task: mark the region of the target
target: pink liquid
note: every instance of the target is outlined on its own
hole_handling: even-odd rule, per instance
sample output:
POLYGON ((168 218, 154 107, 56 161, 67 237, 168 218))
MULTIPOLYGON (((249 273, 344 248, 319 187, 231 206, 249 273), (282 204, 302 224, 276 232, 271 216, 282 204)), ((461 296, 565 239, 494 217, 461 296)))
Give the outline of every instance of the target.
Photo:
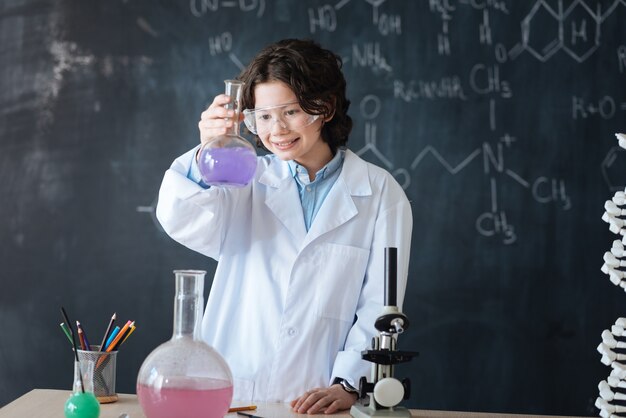
POLYGON ((202 151, 198 162, 199 167, 204 183, 211 185, 221 185, 241 187, 247 185, 253 177, 256 169, 257 159, 255 152, 251 148, 237 147, 230 148, 215 148, 202 151))
POLYGON ((137 393, 142 409, 148 418, 222 418, 227 414, 233 395, 233 386, 226 381, 214 380, 212 386, 216 388, 204 389, 176 388, 163 388, 159 390, 143 385, 137 385, 137 393))

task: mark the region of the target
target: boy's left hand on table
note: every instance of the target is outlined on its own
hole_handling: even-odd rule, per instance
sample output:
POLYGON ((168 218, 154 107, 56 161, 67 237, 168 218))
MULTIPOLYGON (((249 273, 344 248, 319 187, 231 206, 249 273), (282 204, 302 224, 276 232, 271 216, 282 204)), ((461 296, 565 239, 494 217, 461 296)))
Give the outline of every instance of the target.
POLYGON ((305 414, 315 414, 320 413, 329 414, 348 409, 356 402, 357 398, 356 394, 352 394, 345 391, 340 384, 336 384, 325 388, 316 388, 308 391, 290 403, 294 412, 305 414))

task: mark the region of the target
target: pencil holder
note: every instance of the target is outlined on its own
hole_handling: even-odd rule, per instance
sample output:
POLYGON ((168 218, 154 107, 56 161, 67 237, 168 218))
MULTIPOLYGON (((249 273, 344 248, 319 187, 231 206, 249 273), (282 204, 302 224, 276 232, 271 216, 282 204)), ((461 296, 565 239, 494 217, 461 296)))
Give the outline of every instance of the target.
POLYGON ((117 351, 105 352, 98 351, 101 346, 95 345, 91 345, 92 350, 77 350, 78 358, 81 365, 86 364, 91 361, 94 365, 93 378, 93 391, 100 404, 116 402, 118 399, 115 389, 116 377, 116 363, 117 351))

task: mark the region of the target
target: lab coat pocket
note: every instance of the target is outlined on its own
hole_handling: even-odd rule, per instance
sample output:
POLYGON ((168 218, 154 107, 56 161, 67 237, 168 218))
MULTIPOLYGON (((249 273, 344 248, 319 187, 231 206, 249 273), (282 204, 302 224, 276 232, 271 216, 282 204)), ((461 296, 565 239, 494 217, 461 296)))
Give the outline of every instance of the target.
POLYGON ((314 281, 318 315, 322 317, 338 319, 349 322, 353 322, 368 262, 369 254, 368 250, 357 247, 345 245, 327 243, 321 245, 316 253, 318 270, 314 281))

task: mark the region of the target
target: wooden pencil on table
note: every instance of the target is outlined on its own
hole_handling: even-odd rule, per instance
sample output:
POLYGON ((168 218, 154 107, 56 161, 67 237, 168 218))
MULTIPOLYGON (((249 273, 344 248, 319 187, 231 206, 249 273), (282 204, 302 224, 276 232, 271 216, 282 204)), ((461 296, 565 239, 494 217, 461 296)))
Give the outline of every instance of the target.
POLYGON ((258 409, 256 405, 250 405, 248 406, 242 406, 229 408, 228 413, 244 411, 250 411, 258 409))

